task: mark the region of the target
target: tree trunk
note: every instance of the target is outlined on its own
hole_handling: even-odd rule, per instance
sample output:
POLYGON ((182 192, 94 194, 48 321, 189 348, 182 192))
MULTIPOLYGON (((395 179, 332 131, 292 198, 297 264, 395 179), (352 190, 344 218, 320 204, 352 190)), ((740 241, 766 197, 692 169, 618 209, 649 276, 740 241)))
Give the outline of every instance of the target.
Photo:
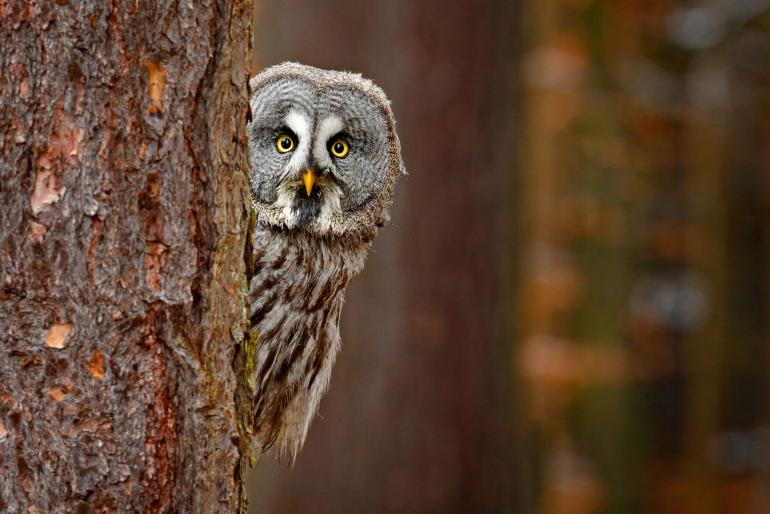
POLYGON ((0 2, 0 298, 0 512, 234 512, 242 502, 232 360, 241 335, 241 296, 244 277, 246 141, 244 131, 251 46, 251 2, 245 0, 196 5, 186 2, 57 2, 0 2))

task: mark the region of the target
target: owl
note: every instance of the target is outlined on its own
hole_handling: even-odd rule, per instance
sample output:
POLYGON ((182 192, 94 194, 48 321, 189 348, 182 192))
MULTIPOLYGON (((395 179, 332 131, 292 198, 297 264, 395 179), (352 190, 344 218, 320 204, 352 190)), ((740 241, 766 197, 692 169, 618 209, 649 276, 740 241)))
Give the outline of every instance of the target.
POLYGON ((279 457, 294 460, 305 439, 311 421, 329 383, 332 367, 341 345, 339 323, 346 288, 350 280, 363 269, 367 253, 379 228, 387 221, 396 178, 404 172, 399 141, 389 103, 381 88, 357 74, 325 70, 294 63, 286 63, 268 68, 250 80, 250 120, 247 125, 249 152, 249 182, 254 215, 250 254, 251 269, 247 300, 250 341, 256 341, 246 370, 249 387, 245 422, 260 453, 275 446, 279 457))

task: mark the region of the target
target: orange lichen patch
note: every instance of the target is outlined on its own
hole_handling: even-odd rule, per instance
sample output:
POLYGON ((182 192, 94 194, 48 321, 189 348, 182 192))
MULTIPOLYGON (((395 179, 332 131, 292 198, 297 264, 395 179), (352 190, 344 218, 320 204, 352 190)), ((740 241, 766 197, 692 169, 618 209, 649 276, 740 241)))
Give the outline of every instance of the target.
POLYGON ((87 265, 88 275, 91 281, 95 281, 95 261, 97 245, 100 239, 102 228, 102 222, 97 218, 92 218, 91 227, 91 235, 87 252, 87 265))
POLYGON ((163 343, 158 337, 157 316, 155 310, 150 310, 141 343, 151 352, 151 378, 148 376, 148 384, 155 385, 151 391, 154 401, 148 404, 148 409, 145 413, 146 424, 145 455, 145 464, 141 482, 142 491, 158 499, 152 512, 163 512, 172 509, 172 496, 175 473, 175 465, 177 454, 177 429, 176 422, 178 414, 175 403, 169 392, 167 385, 168 372, 165 352, 162 351, 163 343))
POLYGON ((72 119, 63 112, 63 108, 59 105, 55 111, 54 132, 51 137, 49 146, 43 153, 38 156, 35 162, 36 170, 35 188, 29 202, 35 216, 60 200, 66 190, 61 184, 60 178, 62 173, 61 164, 62 160, 69 164, 77 164, 79 151, 84 135, 83 129, 75 125, 72 119))
POLYGON ((18 91, 20 98, 24 98, 28 97, 30 88, 28 80, 25 77, 19 84, 18 91))
POLYGON ((94 350, 92 357, 88 363, 88 368, 91 375, 96 378, 100 380, 104 378, 105 371, 104 358, 103 354, 98 350, 94 350))
POLYGON ((55 324, 50 327, 45 337, 45 343, 47 347, 60 349, 64 347, 68 336, 74 325, 71 323, 65 323, 63 324, 55 324))
POLYGON ((38 160, 39 168, 36 177, 34 191, 30 199, 30 203, 34 216, 46 209, 51 205, 59 201, 64 193, 66 188, 60 188, 57 180, 50 168, 51 164, 48 159, 43 156, 38 160))
POLYGON ((51 167, 52 161, 59 157, 64 157, 69 164, 77 164, 79 151, 84 135, 84 130, 74 124, 73 119, 59 109, 56 114, 58 118, 56 125, 56 131, 51 138, 50 145, 44 154, 42 154, 38 160, 38 164, 47 169, 51 167))
POLYGON ((73 158, 69 160, 72 162, 77 162, 80 145, 83 139, 84 133, 83 129, 79 127, 71 126, 68 131, 63 134, 62 143, 63 143, 64 155, 73 158))
POLYGON ((42 242, 45 234, 47 230, 47 227, 41 224, 34 221, 31 221, 29 225, 29 238, 36 242, 42 242))
POLYGON ((0 422, 0 441, 6 438, 8 433, 6 428, 2 422, 0 422))
POLYGON ((59 402, 66 396, 66 394, 61 388, 57 387, 53 388, 48 391, 49 396, 56 401, 59 402))
POLYGON ((154 291, 160 290, 161 275, 161 271, 165 264, 167 259, 165 253, 167 249, 166 245, 156 242, 151 242, 147 244, 147 252, 145 256, 145 277, 147 285, 154 291))
POLYGON ((156 59, 148 59, 145 63, 148 75, 148 95, 151 101, 148 111, 150 114, 161 113, 164 111, 162 99, 166 84, 166 73, 165 68, 161 62, 156 59))

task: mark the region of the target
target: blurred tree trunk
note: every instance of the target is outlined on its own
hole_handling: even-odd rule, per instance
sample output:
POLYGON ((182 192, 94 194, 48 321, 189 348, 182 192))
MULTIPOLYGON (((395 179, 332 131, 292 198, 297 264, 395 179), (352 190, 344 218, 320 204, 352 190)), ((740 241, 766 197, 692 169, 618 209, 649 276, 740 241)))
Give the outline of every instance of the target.
POLYGON ((0 242, 0 512, 234 512, 241 502, 232 361, 241 313, 240 291, 243 272, 246 85, 251 47, 251 2, 246 0, 202 6, 170 2, 144 3, 59 2, 2 2, 0 10, 0 242))
POLYGON ((720 430, 720 416, 723 410, 721 402, 724 388, 725 358, 727 354, 729 309, 728 298, 727 221, 725 217, 725 137, 720 127, 725 126, 727 120, 714 114, 707 116, 692 114, 688 128, 688 179, 689 201, 693 219, 690 245, 698 249, 693 264, 707 281, 710 302, 707 320, 690 341, 687 350, 688 373, 686 426, 683 433, 685 455, 687 462, 687 513, 709 514, 718 512, 717 475, 709 449, 720 430))

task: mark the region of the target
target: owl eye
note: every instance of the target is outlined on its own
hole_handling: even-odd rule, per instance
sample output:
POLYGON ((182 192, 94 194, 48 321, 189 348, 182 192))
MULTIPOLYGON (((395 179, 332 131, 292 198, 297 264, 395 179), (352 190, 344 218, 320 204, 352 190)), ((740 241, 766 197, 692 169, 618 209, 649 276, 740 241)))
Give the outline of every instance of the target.
POLYGON ((348 154, 349 150, 349 145, 345 139, 341 138, 336 138, 330 146, 330 151, 334 157, 339 158, 344 158, 348 154))
POLYGON ((277 138, 276 142, 276 146, 277 150, 281 153, 286 153, 294 149, 295 143, 291 136, 284 134, 277 138))

